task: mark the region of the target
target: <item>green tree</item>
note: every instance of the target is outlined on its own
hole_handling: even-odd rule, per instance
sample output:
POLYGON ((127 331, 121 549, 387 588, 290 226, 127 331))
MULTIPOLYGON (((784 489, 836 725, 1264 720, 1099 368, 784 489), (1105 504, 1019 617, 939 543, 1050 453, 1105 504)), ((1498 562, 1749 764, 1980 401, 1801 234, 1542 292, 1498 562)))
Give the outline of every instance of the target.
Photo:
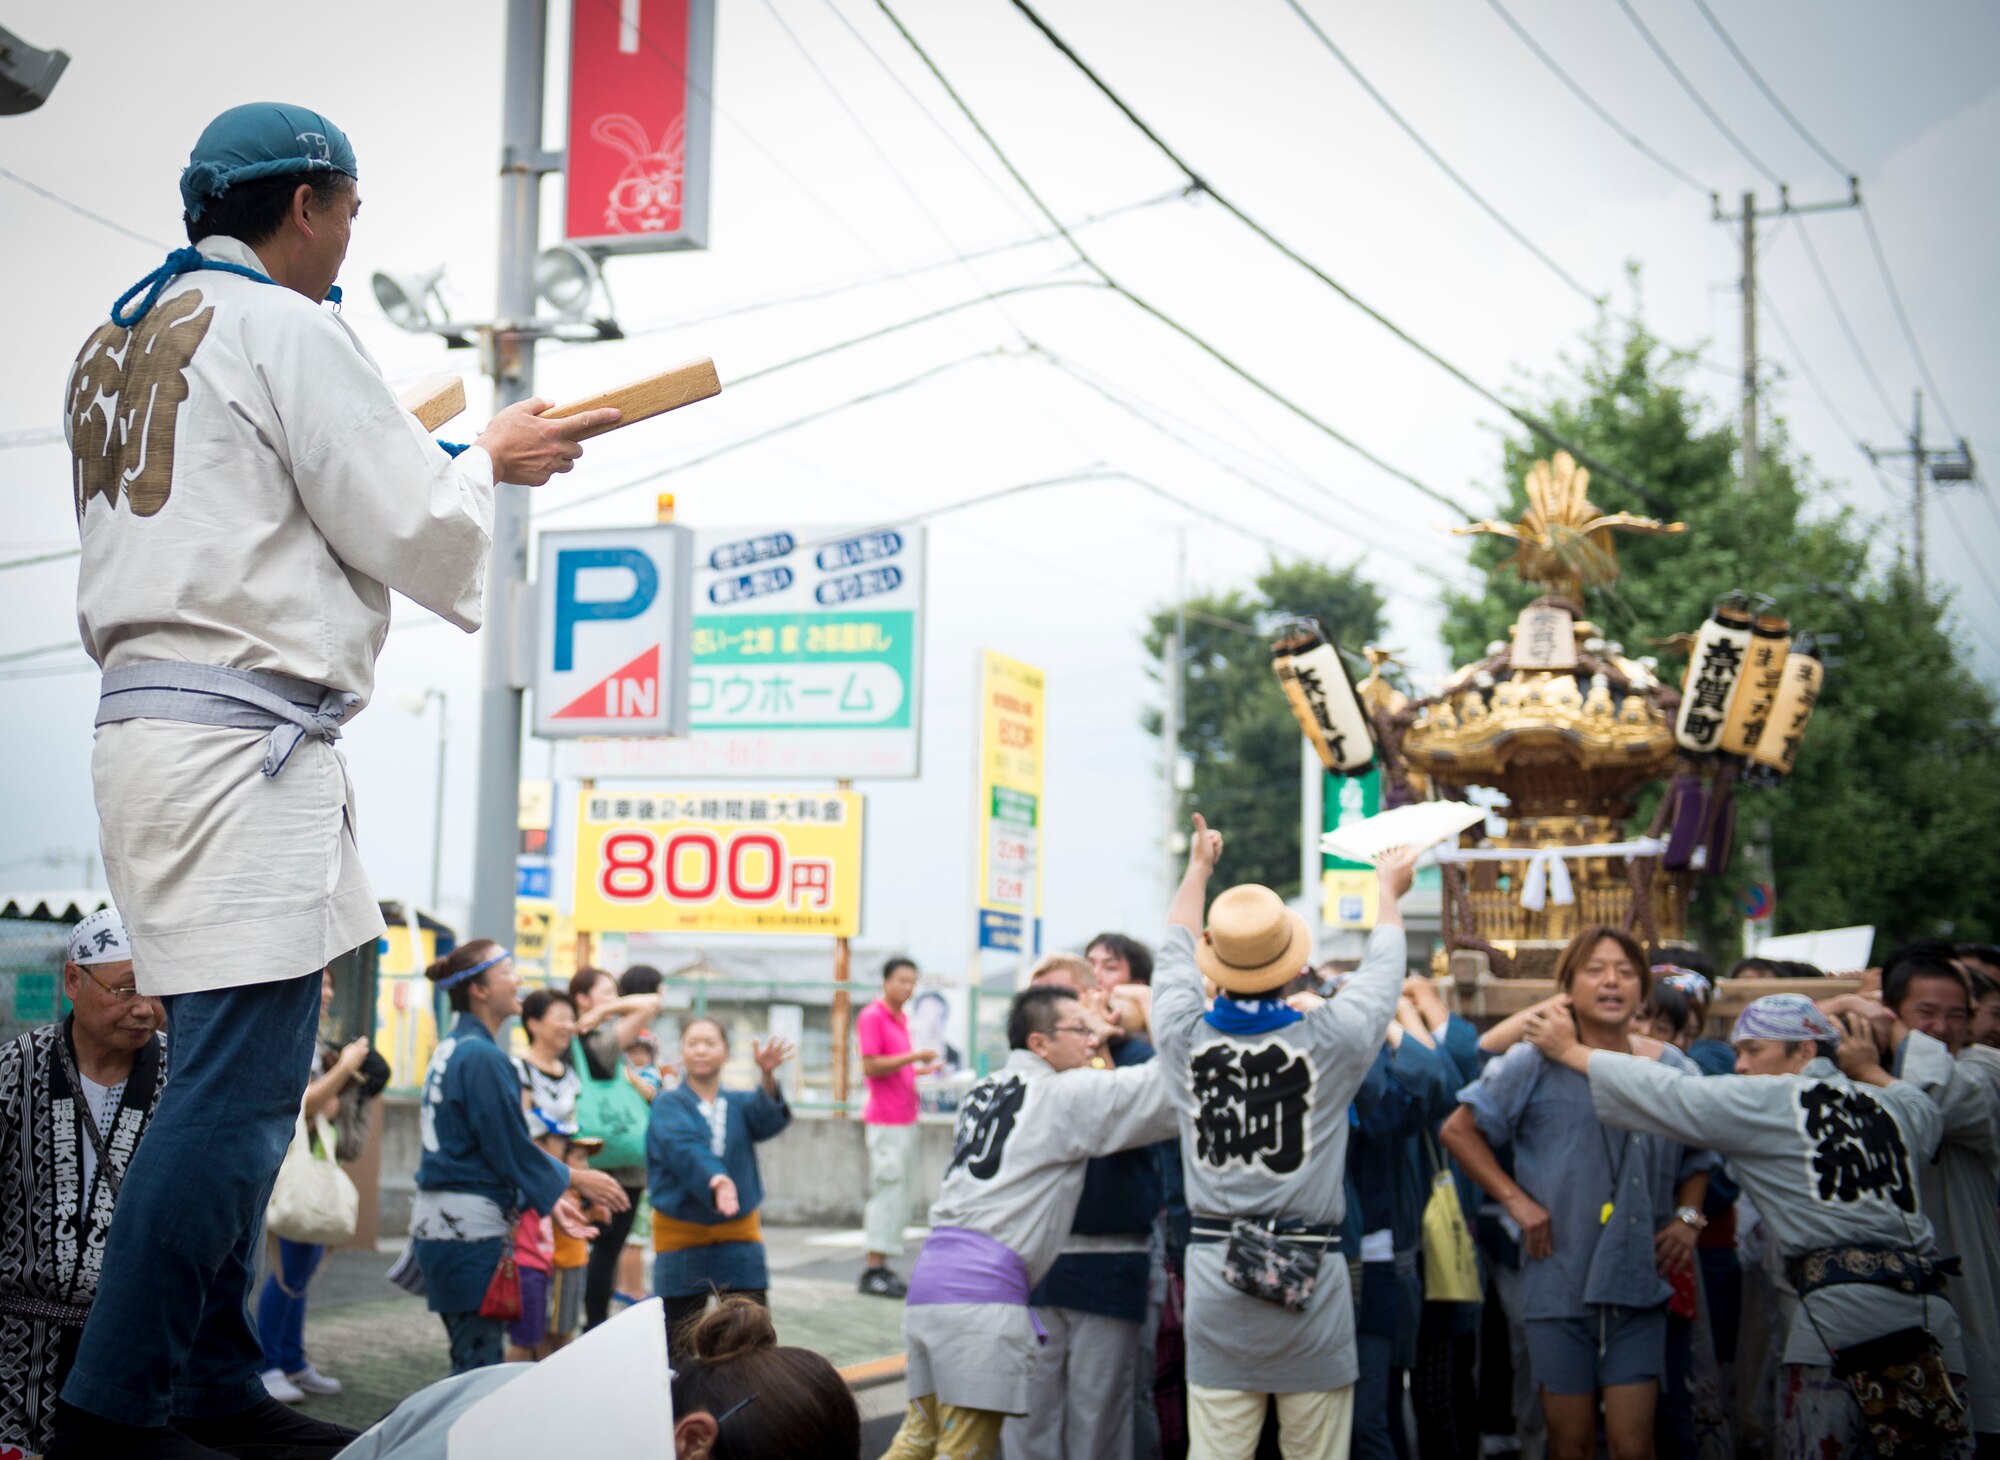
MULTIPOLYGON (((1228 835, 1221 872, 1228 883, 1257 882, 1291 898, 1299 892, 1300 770, 1302 735, 1270 666, 1269 646, 1280 619, 1304 617, 1318 618, 1334 642, 1354 651, 1380 635, 1384 597, 1353 568, 1273 560, 1248 593, 1235 590, 1188 599, 1184 605, 1183 706, 1179 746, 1194 762, 1194 789, 1180 798, 1183 813, 1199 812, 1228 835)), ((1176 624, 1173 605, 1155 611, 1144 642, 1158 679, 1168 673, 1165 660, 1176 624)), ((1145 728, 1156 737, 1162 733, 1161 715, 1149 712, 1145 728)))
MULTIPOLYGON (((2000 771, 1993 694, 1974 677, 1946 622, 1947 602, 1922 603, 1901 567, 1870 562, 1868 525, 1834 506, 1830 491, 1802 479, 1779 421, 1763 444, 1757 484, 1744 491, 1733 467, 1737 431, 1686 386, 1692 357, 1665 349, 1635 320, 1608 322, 1587 338, 1587 352, 1540 407, 1554 428, 1643 489, 1593 473, 1589 495, 1603 510, 1640 512, 1687 522, 1685 536, 1620 538, 1620 579, 1610 589, 1588 592, 1590 617, 1630 654, 1663 653, 1663 677, 1677 678, 1683 663, 1660 648, 1667 636, 1695 630, 1719 594, 1735 588, 1770 594, 1798 629, 1838 635, 1822 696, 1794 774, 1779 789, 1738 788, 1738 862, 1698 892, 1694 920, 1712 954, 1726 955, 1737 946, 1735 899, 1745 883, 1741 855, 1757 822, 1769 822, 1779 932, 1864 923, 1878 927, 1877 956, 1911 935, 1991 938, 2000 926, 2000 837, 2000 771)), ((1479 656, 1538 592, 1505 569, 1511 545, 1480 537, 1471 553, 1490 581, 1478 595, 1447 594, 1444 638, 1457 664, 1479 656)), ((1507 517, 1525 507, 1523 478, 1547 444, 1523 437, 1504 444, 1507 517)))

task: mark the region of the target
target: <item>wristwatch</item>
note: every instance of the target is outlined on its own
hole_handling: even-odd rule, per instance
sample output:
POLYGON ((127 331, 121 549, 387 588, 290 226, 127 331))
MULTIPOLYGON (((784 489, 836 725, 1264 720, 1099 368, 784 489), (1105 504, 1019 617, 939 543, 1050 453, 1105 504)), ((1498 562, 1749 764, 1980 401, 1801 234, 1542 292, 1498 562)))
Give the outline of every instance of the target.
POLYGON ((1691 1206, 1682 1206, 1676 1210, 1674 1218, 1698 1232, 1704 1230, 1708 1224, 1708 1219, 1697 1209, 1691 1206))

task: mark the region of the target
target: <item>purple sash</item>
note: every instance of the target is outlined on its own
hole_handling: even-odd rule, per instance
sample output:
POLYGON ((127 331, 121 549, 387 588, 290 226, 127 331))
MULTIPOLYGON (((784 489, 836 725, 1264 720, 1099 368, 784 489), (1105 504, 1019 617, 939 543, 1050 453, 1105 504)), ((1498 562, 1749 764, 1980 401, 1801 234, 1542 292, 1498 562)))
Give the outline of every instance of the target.
POLYGON ((907 1303, 912 1306, 970 1303, 1012 1304, 1027 1308, 1038 1342, 1046 1342, 1046 1332, 1028 1302, 1031 1287, 1023 1258, 994 1238, 964 1229, 938 1226, 927 1236, 910 1278, 907 1303))

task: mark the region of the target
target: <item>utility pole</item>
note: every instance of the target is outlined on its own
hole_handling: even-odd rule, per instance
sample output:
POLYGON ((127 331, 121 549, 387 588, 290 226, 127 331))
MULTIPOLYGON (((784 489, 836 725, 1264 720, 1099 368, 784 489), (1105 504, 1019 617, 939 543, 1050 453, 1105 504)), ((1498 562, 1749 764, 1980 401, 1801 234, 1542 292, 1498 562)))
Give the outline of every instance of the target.
POLYGON ((1926 499, 1927 481, 1943 485, 1970 482, 1976 478, 1976 464, 1968 443, 1962 439, 1954 446, 1927 446, 1923 439, 1923 397, 1921 389, 1913 391, 1913 411, 1911 431, 1905 447, 1899 450, 1878 450, 1864 443, 1862 448, 1877 466, 1884 460, 1908 458, 1911 470, 1912 564, 1919 599, 1927 601, 1927 564, 1926 499))
POLYGON ((1719 193, 1711 195, 1713 221, 1741 224, 1742 366, 1741 427, 1742 488, 1747 491, 1755 488, 1761 462, 1758 423, 1758 359, 1756 329, 1756 224, 1758 217, 1771 218, 1860 207, 1858 178, 1849 177, 1850 195, 1847 200, 1799 205, 1791 203, 1787 185, 1780 185, 1778 206, 1759 212, 1754 190, 1742 193, 1740 213, 1732 215, 1722 212, 1719 193))
MULTIPOLYGON (((514 674, 520 615, 526 608, 529 489, 496 482, 482 650, 478 782, 470 937, 507 937, 513 923, 523 692, 514 674)), ((500 234, 496 316, 489 343, 495 411, 532 397, 534 380, 535 258, 539 240, 539 205, 541 176, 561 168, 560 156, 542 150, 547 0, 507 0, 501 165, 500 234)))

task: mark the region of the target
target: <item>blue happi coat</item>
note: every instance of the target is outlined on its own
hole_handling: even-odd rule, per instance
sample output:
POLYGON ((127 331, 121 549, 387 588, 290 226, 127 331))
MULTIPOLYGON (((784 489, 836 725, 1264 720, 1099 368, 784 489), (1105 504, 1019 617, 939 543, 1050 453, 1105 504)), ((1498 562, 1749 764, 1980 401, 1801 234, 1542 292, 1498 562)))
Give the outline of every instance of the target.
MULTIPOLYGON (((491 1032, 470 1013, 462 1013, 434 1054, 425 1075, 420 1112, 422 1151, 414 1181, 419 1190, 463 1193, 486 1198, 511 1213, 531 1208, 547 1216, 569 1185, 568 1167, 533 1144, 521 1115, 521 1080, 491 1032)), ((417 1240, 412 1247, 425 1279, 428 1306, 438 1313, 477 1311, 508 1239, 498 1238, 478 1241, 417 1240)))
MULTIPOLYGON (((648 1196, 655 1211, 684 1222, 711 1225, 740 1218, 760 1208, 763 1190, 754 1144, 777 1136, 790 1122, 791 1114, 781 1095, 772 1098, 761 1086, 753 1091, 721 1090, 717 1096, 726 1103, 724 1155, 714 1155, 710 1128, 693 1091, 684 1085, 658 1095, 652 1102, 646 1141, 648 1196), (735 1185, 740 1207, 736 1218, 727 1220, 717 1211, 710 1183, 716 1175, 727 1175, 735 1185)), ((768 1288, 768 1271, 762 1243, 738 1241, 656 1254, 655 1289, 660 1297, 686 1296, 710 1290, 762 1290, 768 1288)))

